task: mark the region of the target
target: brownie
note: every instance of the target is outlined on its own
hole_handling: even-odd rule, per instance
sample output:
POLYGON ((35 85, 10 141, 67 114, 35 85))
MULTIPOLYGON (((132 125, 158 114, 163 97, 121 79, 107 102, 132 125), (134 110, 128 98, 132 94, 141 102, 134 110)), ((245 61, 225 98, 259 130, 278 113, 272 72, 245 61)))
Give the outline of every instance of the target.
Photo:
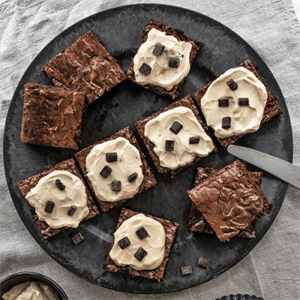
POLYGON ((22 123, 21 134, 21 140, 26 143, 63 148, 78 149, 79 147, 83 112, 85 108, 85 93, 75 90, 58 87, 27 83, 24 90, 24 103, 22 123))
MULTIPOLYGON (((166 25, 159 21, 152 19, 148 25, 146 26, 146 30, 142 32, 142 41, 139 47, 147 40, 148 34, 150 30, 154 28, 158 30, 166 33, 166 35, 170 35, 174 36, 178 40, 182 42, 188 42, 192 44, 192 48, 190 54, 190 64, 192 64, 198 52, 204 45, 203 43, 198 41, 199 40, 194 40, 186 36, 183 31, 179 29, 175 29, 168 25, 166 25)), ((181 82, 176 85, 169 91, 162 87, 149 84, 147 85, 143 85, 144 88, 152 91, 160 95, 166 96, 170 98, 174 101, 178 96, 185 81, 185 77, 181 82)), ((132 60, 130 67, 126 75, 128 79, 138 84, 135 80, 135 76, 133 67, 134 61, 132 60)), ((136 53, 139 51, 137 49, 136 53)))
POLYGON ((46 239, 64 231, 68 228, 67 227, 55 229, 51 228, 46 222, 40 221, 35 211, 34 207, 31 206, 25 198, 29 191, 37 185, 40 179, 47 175, 56 170, 67 171, 75 175, 81 179, 84 184, 86 188, 87 198, 87 205, 90 211, 85 220, 92 218, 100 213, 84 181, 76 164, 74 159, 69 159, 61 162, 55 165, 51 166, 47 166, 44 171, 39 174, 30 177, 17 183, 19 189, 22 195, 26 201, 29 207, 32 217, 38 228, 41 232, 43 238, 46 239))
MULTIPOLYGON (((203 158, 196 156, 191 163, 185 166, 180 167, 174 170, 161 166, 159 159, 154 150, 155 145, 151 141, 146 138, 144 134, 145 126, 148 122, 156 117, 160 114, 176 107, 182 106, 190 108, 193 112, 200 124, 208 135, 208 127, 204 124, 194 103, 192 97, 189 95, 184 98, 172 103, 166 107, 161 109, 155 113, 147 117, 145 117, 136 122, 135 125, 137 129, 139 134, 147 148, 152 159, 159 173, 161 173, 164 179, 173 178, 177 174, 183 170, 197 162, 198 162, 203 158)), ((217 147, 210 153, 217 152, 217 147)))
POLYGON ((107 91, 111 90, 115 86, 127 78, 123 70, 116 61, 109 53, 93 31, 90 31, 81 37, 68 48, 57 55, 41 69, 51 78, 55 85, 78 89, 86 93, 87 103, 90 104, 103 95, 107 91))
MULTIPOLYGON (((162 280, 169 257, 170 252, 172 244, 175 238, 176 231, 179 224, 174 221, 153 216, 148 214, 144 214, 145 216, 150 217, 157 221, 161 223, 165 230, 166 235, 165 248, 165 254, 164 259, 160 266, 153 270, 135 270, 128 266, 122 267, 115 264, 109 256, 108 257, 104 265, 105 269, 111 272, 120 272, 129 275, 133 277, 143 277, 149 279, 155 280, 159 282, 162 280)), ((120 215, 117 226, 116 231, 124 221, 139 213, 125 208, 123 208, 120 215)), ((111 246, 112 249, 114 241, 111 246)))
MULTIPOLYGON (((253 73, 264 85, 266 89, 267 93, 267 101, 264 112, 263 118, 261 122, 261 125, 267 122, 272 118, 276 116, 280 117, 283 112, 280 108, 278 102, 278 98, 272 94, 267 87, 265 80, 259 75, 255 67, 250 60, 246 60, 236 67, 244 67, 253 73)), ((218 138, 218 142, 220 143, 223 148, 227 148, 229 145, 233 144, 247 134, 242 134, 240 135, 236 135, 231 137, 223 138, 218 138)), ((192 95, 194 99, 198 104, 201 108, 201 100, 204 95, 209 87, 213 82, 212 81, 192 95)))
POLYGON ((240 160, 236 160, 231 164, 220 170, 206 168, 198 170, 198 175, 196 178, 196 187, 188 192, 191 199, 194 204, 191 211, 189 229, 192 231, 212 233, 214 232, 222 242, 228 241, 232 236, 238 236, 250 238, 255 237, 256 220, 268 213, 273 209, 273 205, 269 203, 263 192, 259 188, 261 181, 261 173, 257 172, 249 172, 240 160))
POLYGON ((143 191, 145 191, 152 187, 156 186, 157 182, 151 169, 148 165, 146 158, 139 145, 132 131, 131 131, 128 126, 110 137, 97 142, 92 145, 87 147, 75 154, 76 159, 84 175, 89 186, 92 191, 94 196, 97 200, 100 206, 101 210, 105 212, 117 206, 119 206, 130 199, 124 199, 119 201, 113 202, 103 201, 98 198, 95 194, 92 186, 90 181, 87 176, 86 161, 87 156, 95 145, 111 140, 113 140, 119 137, 122 137, 128 140, 131 144, 137 148, 140 154, 141 159, 143 166, 143 171, 144 179, 137 193, 138 195, 143 191))

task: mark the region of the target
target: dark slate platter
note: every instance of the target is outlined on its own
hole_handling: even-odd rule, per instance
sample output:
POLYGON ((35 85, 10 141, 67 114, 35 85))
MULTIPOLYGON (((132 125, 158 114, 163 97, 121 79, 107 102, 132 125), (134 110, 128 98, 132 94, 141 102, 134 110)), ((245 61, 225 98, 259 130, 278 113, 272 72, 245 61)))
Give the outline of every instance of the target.
MULTIPOLYGON (((258 221, 257 238, 250 240, 235 237, 230 243, 222 244, 214 235, 187 233, 188 219, 191 203, 185 190, 192 189, 196 166, 208 166, 220 169, 236 159, 219 147, 219 152, 182 172, 173 179, 164 183, 157 173, 158 185, 127 203, 125 207, 166 218, 172 218, 180 224, 163 281, 159 283, 107 272, 102 266, 109 252, 120 209, 113 209, 81 224, 78 229, 70 229, 65 233, 44 241, 31 218, 29 210, 17 187, 16 182, 42 171, 44 167, 74 156, 76 151, 25 144, 20 141, 20 134, 23 104, 23 85, 28 82, 35 83, 52 84, 49 78, 40 71, 43 65, 56 55, 58 51, 67 48, 80 36, 92 29, 108 49, 120 62, 124 70, 128 69, 135 49, 139 46, 142 31, 151 18, 157 19, 176 28, 183 29, 186 35, 204 42, 205 46, 199 53, 178 99, 196 91, 228 69, 237 65, 246 59, 250 59, 258 68, 258 72, 265 78, 272 93, 278 96, 281 109, 285 111, 281 119, 275 118, 265 125, 257 132, 241 139, 238 144, 265 152, 291 162, 293 150, 291 125, 285 102, 279 86, 267 66, 253 49, 239 36, 223 25, 201 14, 177 7, 146 4, 119 7, 96 14, 81 21, 64 31, 45 47, 29 66, 16 89, 8 112, 4 136, 4 163, 8 186, 17 211, 29 231, 43 249, 65 268, 84 279, 101 286, 124 292, 141 293, 161 293, 181 290, 197 285, 214 278, 226 271, 248 254, 258 243, 269 229, 277 214, 284 199, 288 185, 268 174, 264 174, 261 188, 275 207, 271 214, 258 221), (206 257, 211 260, 211 265, 207 270, 197 267, 198 256, 206 257), (75 247, 70 237, 79 231, 85 236, 85 241, 75 247), (193 274, 182 277, 179 268, 187 265, 193 266, 193 274)), ((140 118, 148 115, 169 104, 168 100, 127 81, 115 88, 89 107, 83 121, 82 148, 116 132, 128 125, 134 130, 134 123, 140 118)), ((258 170, 251 166, 247 165, 249 170, 258 170)), ((153 165, 148 155, 149 164, 153 165)))

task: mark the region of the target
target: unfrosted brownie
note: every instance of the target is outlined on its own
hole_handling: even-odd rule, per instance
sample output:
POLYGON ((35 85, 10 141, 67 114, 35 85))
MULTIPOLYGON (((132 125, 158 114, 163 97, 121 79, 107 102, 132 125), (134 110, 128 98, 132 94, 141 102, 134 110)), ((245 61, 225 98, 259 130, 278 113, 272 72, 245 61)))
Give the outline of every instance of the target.
MULTIPOLYGON (((264 111, 263 118, 261 122, 261 125, 267 122, 272 118, 276 116, 280 117, 283 112, 280 108, 278 102, 278 98, 271 93, 267 87, 265 80, 259 75, 255 67, 250 60, 246 60, 236 67, 243 67, 252 72, 264 85, 266 89, 267 93, 267 102, 264 111)), ((242 134, 240 135, 235 135, 230 137, 224 138, 218 138, 218 142, 220 143, 223 148, 227 148, 230 145, 234 143, 241 138, 247 134, 242 134)), ((194 99, 198 104, 201 108, 201 100, 209 87, 213 82, 212 81, 192 95, 194 99)))
POLYGON ((79 148, 83 112, 86 106, 84 93, 80 91, 58 87, 27 83, 24 90, 24 103, 21 133, 21 140, 26 143, 55 147, 75 149, 79 148))
MULTIPOLYGON (((163 278, 166 266, 170 255, 171 247, 174 241, 177 228, 180 225, 174 221, 157 217, 147 214, 143 213, 144 215, 153 219, 161 223, 164 228, 166 237, 165 244, 165 253, 164 258, 160 266, 153 270, 136 270, 128 266, 123 267, 116 265, 112 259, 108 255, 108 257, 104 265, 105 269, 111 272, 120 272, 129 275, 133 277, 143 277, 147 279, 151 279, 160 282, 163 278)), ((123 208, 120 215, 117 226, 116 231, 120 227, 125 220, 127 220, 135 215, 140 213, 127 209, 123 208)), ((113 241, 112 247, 114 243, 113 241)))
POLYGON ((121 82, 127 78, 123 70, 112 56, 106 49, 93 31, 90 31, 81 37, 68 48, 57 55, 41 69, 49 76, 56 86, 62 86, 80 90, 86 92, 87 103, 90 104, 100 97, 106 92, 110 90, 121 82))
POLYGON ((29 193, 31 189, 35 187, 41 179, 55 170, 60 171, 68 171, 73 174, 80 178, 84 185, 86 190, 87 196, 87 205, 89 209, 89 213, 84 220, 89 219, 99 214, 99 211, 84 181, 76 164, 74 159, 69 159, 52 166, 47 166, 44 171, 39 174, 30 177, 17 183, 19 189, 21 193, 28 205, 33 219, 41 233, 42 237, 46 239, 64 231, 68 228, 67 227, 55 229, 52 228, 44 221, 39 220, 34 208, 28 202, 25 197, 29 193))
MULTIPOLYGON (((159 21, 152 19, 146 27, 146 31, 143 31, 142 37, 142 41, 136 53, 138 52, 142 44, 144 44, 147 40, 149 32, 154 28, 162 32, 165 32, 167 36, 174 36, 178 41, 183 42, 191 43, 192 47, 190 53, 189 62, 191 66, 198 52, 204 45, 203 43, 196 40, 190 38, 185 35, 183 31, 179 29, 175 29, 168 25, 166 25, 159 21)), ((152 91, 160 95, 166 96, 170 98, 174 101, 179 94, 186 79, 184 78, 170 90, 164 88, 159 86, 150 84, 142 85, 144 88, 152 91)), ((134 58, 131 63, 130 67, 126 75, 128 79, 138 84, 135 79, 134 66, 134 58)))
POLYGON ((141 149, 132 131, 131 131, 128 126, 110 137, 97 142, 90 146, 89 146, 75 154, 76 159, 85 177, 87 182, 91 189, 101 208, 101 210, 105 212, 111 209, 124 203, 130 199, 125 199, 115 202, 101 201, 96 195, 89 179, 87 176, 86 159, 91 150, 97 145, 101 144, 105 142, 117 139, 118 137, 122 137, 126 139, 139 151, 142 163, 142 171, 144 178, 142 183, 137 193, 138 195, 143 191, 145 191, 152 187, 156 186, 157 182, 151 169, 148 165, 147 161, 144 154, 141 149))

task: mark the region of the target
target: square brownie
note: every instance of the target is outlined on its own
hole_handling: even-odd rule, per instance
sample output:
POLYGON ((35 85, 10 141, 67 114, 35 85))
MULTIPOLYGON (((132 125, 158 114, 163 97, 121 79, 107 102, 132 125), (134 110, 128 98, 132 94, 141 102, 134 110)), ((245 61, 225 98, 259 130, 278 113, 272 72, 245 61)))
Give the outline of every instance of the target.
POLYGON ((56 170, 64 171, 68 171, 81 179, 85 186, 87 195, 87 205, 90 211, 85 220, 92 218, 100 213, 84 181, 76 164, 74 159, 69 159, 52 166, 47 166, 41 174, 34 175, 28 178, 17 183, 19 189, 21 193, 28 205, 33 219, 41 233, 42 237, 46 239, 64 231, 68 228, 67 227, 55 229, 52 228, 44 221, 39 220, 34 208, 28 202, 25 197, 30 191, 33 188, 38 184, 39 180, 52 172, 56 170))
MULTIPOLYGON (((142 41, 136 53, 137 53, 140 48, 147 40, 149 33, 153 28, 162 32, 165 32, 167 36, 173 36, 180 42, 184 42, 191 43, 192 46, 189 59, 189 61, 191 66, 198 52, 204 45, 203 43, 198 41, 199 40, 194 40, 186 36, 183 31, 179 29, 175 29, 168 25, 166 25, 159 21, 152 19, 146 27, 146 31, 143 31, 142 37, 142 41)), ((145 88, 152 91, 160 95, 166 96, 170 98, 174 101, 179 94, 185 81, 185 77, 169 91, 162 87, 155 85, 149 84, 141 86, 145 88)), ((127 73, 127 78, 133 82, 138 84, 135 79, 134 66, 134 57, 127 73)), ((163 50, 159 49, 158 53, 153 55, 158 55, 163 50)))
MULTIPOLYGON (((135 125, 137 129, 139 134, 147 148, 152 159, 159 173, 161 173, 164 179, 173 178, 177 174, 183 170, 197 162, 198 162, 203 158, 196 156, 191 163, 184 166, 179 167, 174 170, 164 167, 160 165, 160 161, 154 150, 155 144, 150 141, 150 140, 146 138, 145 133, 145 127, 148 122, 158 116, 162 113, 174 108, 182 106, 191 109, 199 123, 203 128, 208 136, 208 127, 205 125, 200 116, 198 110, 195 105, 191 96, 186 96, 186 97, 177 101, 172 103, 166 107, 161 109, 155 113, 147 117, 145 117, 136 122, 135 125)), ((214 148, 211 153, 217 152, 217 149, 214 145, 214 148)))
MULTIPOLYGON (((276 116, 280 117, 283 112, 280 108, 278 102, 278 97, 274 96, 269 90, 265 81, 258 73, 255 67, 250 60, 246 60, 236 67, 243 67, 252 72, 264 85, 266 89, 267 93, 267 102, 265 107, 262 121, 260 126, 268 121, 272 118, 276 116)), ((217 138, 218 142, 220 143, 223 148, 227 148, 229 145, 233 144, 247 134, 240 134, 242 135, 237 135, 225 138, 217 138)), ((201 109, 201 100, 209 87, 213 82, 213 80, 201 89, 194 93, 192 96, 201 109)))
POLYGON ((105 93, 121 82, 126 79, 126 75, 115 59, 111 56, 104 46, 93 31, 90 31, 81 37, 68 48, 57 55, 41 69, 49 76, 56 86, 60 86, 72 88, 86 92, 87 103, 90 104, 105 93))
POLYGON ((132 131, 131 131, 128 126, 110 137, 97 142, 92 145, 87 147, 75 154, 75 157, 80 167, 82 172, 84 175, 89 186, 92 191, 94 196, 97 200, 100 206, 101 210, 105 212, 111 209, 124 203, 130 199, 124 199, 119 201, 113 202, 103 201, 98 198, 95 193, 91 183, 88 177, 87 178, 86 159, 90 152, 96 145, 104 143, 104 142, 117 139, 118 137, 122 137, 128 140, 132 145, 136 147, 140 154, 141 159, 143 166, 142 172, 144 177, 143 181, 137 193, 138 194, 149 189, 150 188, 156 186, 157 182, 151 169, 148 165, 146 158, 139 145, 132 131))
MULTIPOLYGON (((133 277, 141 277, 158 281, 159 282, 162 280, 169 257, 172 245, 174 241, 177 228, 180 225, 174 221, 153 216, 148 214, 143 214, 146 216, 152 218, 157 221, 161 223, 164 228, 166 236, 165 245, 165 255, 163 261, 160 266, 153 270, 136 270, 130 267, 131 266, 126 266, 122 267, 115 264, 113 260, 112 260, 109 255, 104 265, 105 269, 111 272, 120 272, 129 275, 133 277)), ((140 213, 127 209, 123 208, 120 215, 117 226, 116 230, 121 226, 124 221, 140 213)), ((113 247, 114 241, 111 246, 111 248, 113 247)))
POLYGON ((228 241, 234 236, 239 236, 251 238, 255 236, 255 228, 257 219, 268 213, 273 209, 273 205, 269 203, 263 192, 259 188, 262 175, 257 172, 249 172, 241 161, 237 160, 220 170, 206 168, 202 173, 201 169, 196 179, 196 183, 200 182, 196 187, 188 192, 189 196, 194 204, 191 211, 189 229, 192 231, 213 233, 213 231, 222 242, 228 241))
POLYGON ((21 140, 26 143, 55 147, 75 149, 79 148, 83 112, 86 106, 85 99, 85 93, 75 90, 58 87, 27 83, 24 90, 24 103, 21 133, 21 140))

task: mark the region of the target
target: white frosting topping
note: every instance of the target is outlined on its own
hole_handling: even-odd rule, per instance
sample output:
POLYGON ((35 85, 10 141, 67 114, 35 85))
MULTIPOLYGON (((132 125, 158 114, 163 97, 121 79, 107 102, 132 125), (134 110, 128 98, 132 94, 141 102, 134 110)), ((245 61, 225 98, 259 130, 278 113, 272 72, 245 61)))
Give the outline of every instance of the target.
POLYGON ((129 266, 136 270, 152 270, 160 266, 164 258, 165 250, 165 230, 161 223, 150 217, 147 217, 143 214, 138 214, 124 221, 114 234, 114 244, 109 254, 110 258, 119 266, 129 266), (149 253, 140 261, 134 256, 135 252, 141 247, 149 253), (135 232, 142 227, 144 227, 149 236, 141 240, 135 232), (130 241, 130 245, 123 250, 117 242, 125 237, 127 237, 130 241))
POLYGON ((267 100, 267 92, 265 87, 261 81, 250 71, 243 67, 239 67, 237 68, 229 69, 212 83, 201 100, 201 109, 205 117, 208 126, 211 126, 215 131, 215 136, 219 138, 224 138, 257 131, 259 129, 267 100), (228 129, 222 129, 222 117, 231 117, 231 127, 228 129), (219 107, 218 100, 220 98, 229 98, 229 107, 219 107), (238 84, 238 88, 236 90, 232 91, 226 83, 226 82, 232 79, 238 84), (249 106, 239 106, 239 97, 244 98, 249 98, 249 106))
POLYGON ((160 165, 173 170, 186 165, 192 162, 196 156, 205 157, 209 155, 214 148, 211 138, 207 135, 195 116, 191 109, 183 106, 180 106, 166 111, 160 114, 145 125, 145 136, 155 145, 154 150, 160 161, 160 165), (170 128, 175 121, 179 122, 183 127, 177 135, 172 132, 170 128), (166 151, 165 146, 166 140, 174 140, 174 151, 166 151), (189 144, 189 137, 200 136, 200 142, 197 144, 189 144))
POLYGON ((102 143, 102 144, 95 145, 86 158, 86 168, 88 173, 87 175, 91 183, 95 193, 98 198, 103 201, 114 202, 124 199, 132 198, 137 193, 144 178, 142 170, 142 162, 138 149, 134 146, 125 138, 119 137, 119 138, 102 143), (114 162, 106 162, 106 153, 110 152, 117 152, 118 160, 114 162), (113 170, 106 179, 100 175, 101 170, 107 165, 113 170), (111 182, 116 180, 117 181, 121 181, 121 192, 112 191, 111 182), (134 182, 128 182, 128 176, 132 175, 135 171, 138 175, 134 182))
POLYGON ((154 28, 149 31, 147 39, 140 47, 134 58, 134 70, 136 82, 142 85, 150 84, 162 87, 167 90, 171 90, 176 85, 187 76, 190 70, 190 52, 192 48, 192 44, 187 42, 180 42, 173 36, 167 34, 154 28), (169 68, 169 57, 181 58, 179 68, 169 68), (139 68, 145 63, 150 66, 152 70, 149 75, 145 76, 139 72, 139 68), (159 43, 165 46, 163 52, 160 56, 156 56, 152 53, 154 48, 157 43, 159 43))
POLYGON ((2 295, 3 300, 57 300, 59 299, 57 293, 48 285, 38 282, 27 282, 15 286, 12 288, 7 292, 2 295))
POLYGON ((34 207, 39 220, 44 221, 52 228, 70 227, 77 228, 79 224, 89 213, 89 209, 87 205, 87 195, 85 185, 81 179, 68 171, 60 171, 56 170, 40 179, 37 185, 29 191, 25 198, 26 198, 30 205, 34 207), (45 210, 46 201, 51 201, 55 203, 52 213, 47 213, 45 210), (67 213, 71 205, 77 206, 77 208, 73 216, 69 216, 67 213), (55 183, 56 179, 60 179, 65 188, 64 190, 60 190, 55 183))

